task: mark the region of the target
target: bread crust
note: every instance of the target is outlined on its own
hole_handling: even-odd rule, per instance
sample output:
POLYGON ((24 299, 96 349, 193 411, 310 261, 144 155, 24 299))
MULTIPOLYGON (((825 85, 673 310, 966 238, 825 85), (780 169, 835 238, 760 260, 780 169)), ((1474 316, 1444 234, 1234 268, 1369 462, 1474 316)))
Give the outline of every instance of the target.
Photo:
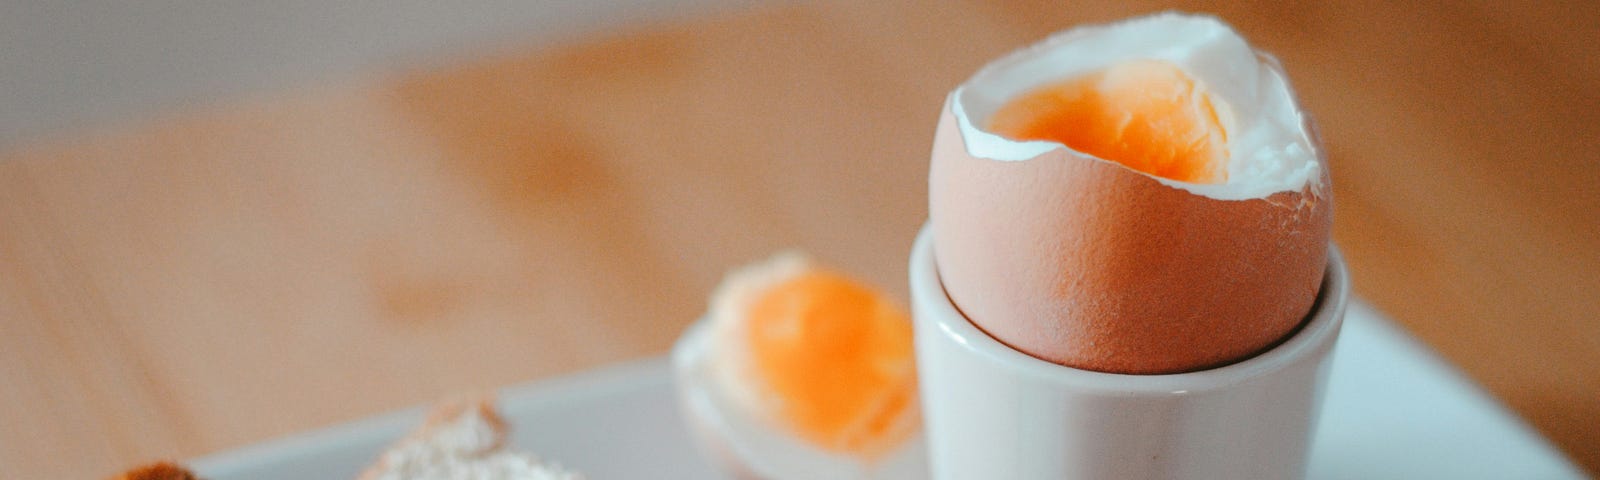
POLYGON ((166 461, 161 461, 132 469, 111 478, 109 480, 200 480, 193 473, 180 465, 166 461))
POLYGON ((486 393, 449 401, 435 408, 430 412, 421 426, 390 446, 375 463, 363 471, 357 480, 377 480, 383 473, 392 469, 391 457, 388 453, 411 442, 426 441, 441 429, 465 415, 475 414, 485 420, 490 427, 492 439, 482 451, 498 450, 503 447, 507 433, 506 423, 494 406, 494 398, 486 393))

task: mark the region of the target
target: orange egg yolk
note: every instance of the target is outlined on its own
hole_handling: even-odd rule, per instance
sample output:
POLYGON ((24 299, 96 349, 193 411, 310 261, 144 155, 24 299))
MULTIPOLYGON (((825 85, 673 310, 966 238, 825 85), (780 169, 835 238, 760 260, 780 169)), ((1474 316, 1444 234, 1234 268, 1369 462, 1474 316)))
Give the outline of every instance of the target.
POLYGON ((910 435, 904 417, 915 404, 915 375, 911 325, 908 315, 877 292, 840 274, 820 270, 807 272, 776 285, 759 296, 748 311, 749 343, 755 373, 779 400, 777 417, 797 434, 822 448, 871 456, 884 453, 910 435))
POLYGON ((1209 95, 1196 81, 1172 63, 1152 60, 1137 60, 1117 64, 1103 70, 1031 90, 1007 102, 989 120, 989 131, 1016 140, 1039 140, 1059 142, 1073 149, 1156 176, 1191 183, 1220 183, 1226 180, 1226 132, 1209 95))

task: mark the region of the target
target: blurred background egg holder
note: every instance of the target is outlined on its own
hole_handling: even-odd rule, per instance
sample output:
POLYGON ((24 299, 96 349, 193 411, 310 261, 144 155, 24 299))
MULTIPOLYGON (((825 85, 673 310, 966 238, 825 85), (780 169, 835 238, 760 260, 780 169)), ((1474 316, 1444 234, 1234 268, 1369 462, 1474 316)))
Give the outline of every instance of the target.
MULTIPOLYGON (((1600 166, 1592 158, 1600 148, 1600 8, 1559 2, 1507 5, 1422 2, 1394 5, 1355 1, 1202 3, 1009 1, 844 3, 677 0, 566 2, 122 2, 88 1, 0 3, 0 269, 1 384, 36 385, 0 418, 15 431, 54 432, 37 446, 83 452, 83 472, 35 469, 88 478, 139 458, 204 453, 487 385, 501 385, 662 352, 705 307, 705 296, 726 268, 798 245, 903 297, 906 251, 925 215, 927 155, 939 106, 948 90, 994 56, 1073 24, 1105 21, 1168 8, 1215 12, 1282 60, 1328 143, 1338 204, 1334 235, 1350 261, 1356 290, 1487 388, 1592 472, 1600 469, 1600 369, 1600 254, 1600 166), (235 378, 282 357, 309 373, 260 385, 235 378), (389 360, 380 374, 360 365, 324 366, 354 346, 389 360), (271 407, 295 412, 277 420, 230 414, 271 407), (246 338, 223 349, 205 338, 246 338), (552 340, 530 353, 528 338, 552 340)), ((24 469, 47 452, 6 447, 0 465, 24 469)))

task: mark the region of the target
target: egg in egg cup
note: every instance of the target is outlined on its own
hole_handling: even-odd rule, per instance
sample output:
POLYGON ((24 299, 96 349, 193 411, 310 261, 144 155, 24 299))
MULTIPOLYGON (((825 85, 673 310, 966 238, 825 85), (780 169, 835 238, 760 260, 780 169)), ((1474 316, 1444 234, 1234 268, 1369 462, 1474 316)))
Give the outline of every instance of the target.
POLYGON ((920 389, 933 479, 1301 478, 1349 288, 1345 266, 1330 242, 1333 200, 1325 155, 1280 66, 1214 17, 1166 13, 1111 24, 1074 28, 993 62, 949 94, 934 140, 929 180, 929 222, 916 243, 910 268, 920 389))

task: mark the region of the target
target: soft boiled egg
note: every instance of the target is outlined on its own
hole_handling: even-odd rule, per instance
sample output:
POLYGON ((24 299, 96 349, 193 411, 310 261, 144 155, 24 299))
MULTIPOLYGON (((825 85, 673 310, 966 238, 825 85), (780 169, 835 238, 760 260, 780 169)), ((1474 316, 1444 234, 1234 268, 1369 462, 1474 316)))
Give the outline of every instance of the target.
POLYGON ((689 330, 676 344, 674 359, 680 402, 686 418, 705 449, 730 472, 745 478, 786 479, 869 479, 926 478, 926 462, 922 444, 910 319, 906 311, 877 290, 838 271, 820 267, 800 254, 786 253, 730 273, 714 293, 707 318, 689 330))
POLYGON ((999 341, 1035 357, 1078 369, 1127 374, 1160 374, 1202 370, 1247 359, 1292 334, 1313 307, 1324 272, 1332 218, 1331 189, 1323 151, 1281 68, 1272 58, 1256 51, 1227 24, 1210 17, 1168 13, 1069 30, 989 64, 949 94, 935 138, 930 171, 930 220, 939 275, 950 299, 969 320, 999 341))

